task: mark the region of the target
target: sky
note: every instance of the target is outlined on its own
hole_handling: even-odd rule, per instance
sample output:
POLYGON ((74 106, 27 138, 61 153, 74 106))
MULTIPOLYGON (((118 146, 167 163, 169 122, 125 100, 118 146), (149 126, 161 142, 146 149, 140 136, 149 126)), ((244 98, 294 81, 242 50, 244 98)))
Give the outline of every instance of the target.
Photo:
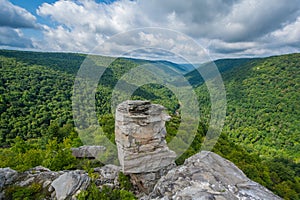
POLYGON ((175 60, 179 57, 186 58, 192 62, 200 62, 203 54, 207 55, 213 59, 239 57, 258 57, 296 52, 300 52, 300 0, 190 0, 186 1, 178 0, 94 0, 0 0, 0 49, 7 49, 66 52, 95 53, 116 56, 125 54, 140 58, 175 60))

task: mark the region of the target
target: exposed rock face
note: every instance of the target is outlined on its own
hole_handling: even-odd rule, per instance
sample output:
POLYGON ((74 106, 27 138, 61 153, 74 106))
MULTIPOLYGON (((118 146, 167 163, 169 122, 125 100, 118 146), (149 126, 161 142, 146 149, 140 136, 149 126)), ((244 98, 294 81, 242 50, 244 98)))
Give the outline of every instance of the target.
POLYGON ((116 112, 115 131, 115 136, 118 149, 118 155, 121 166, 124 173, 131 174, 152 172, 156 172, 163 168, 173 164, 175 159, 176 154, 167 147, 165 139, 166 132, 165 123, 170 117, 162 111, 166 109, 160 105, 152 104, 148 101, 126 101, 118 105, 116 112))
POLYGON ((0 173, 0 192, 3 187, 4 189, 4 186, 12 184, 15 179, 16 178, 18 173, 16 172, 18 171, 13 170, 10 168, 1 168, 0 173))
MULTIPOLYGON (((119 159, 122 166, 108 165, 94 169, 94 173, 98 174, 97 178, 93 181, 100 190, 104 185, 113 188, 119 188, 118 178, 120 170, 129 175, 139 197, 144 200, 153 199, 170 200, 168 199, 211 200, 239 200, 257 200, 266 199, 279 200, 280 198, 264 187, 246 177, 244 173, 232 163, 212 152, 203 151, 189 158, 185 161, 184 165, 176 167, 174 161, 176 154, 167 147, 165 139, 166 130, 165 122, 170 117, 163 112, 164 108, 159 105, 151 104, 147 101, 126 101, 119 105, 116 112, 116 126, 115 133, 119 159)), ((26 187, 36 183, 42 185, 42 193, 47 197, 44 199, 55 199, 59 200, 70 199, 76 199, 77 194, 89 186, 91 179, 86 172, 81 170, 53 172, 46 168, 39 166, 24 172, 18 172, 9 168, 0 168, 0 200, 7 199, 5 195, 6 188, 10 186, 17 186, 26 187)), ((73 154, 77 157, 97 158, 97 155, 105 151, 105 147, 93 146, 84 146, 82 147, 73 149, 73 154)))
MULTIPOLYGON (((45 199, 55 199, 59 200, 66 199, 71 199, 76 200, 76 196, 82 191, 88 187, 91 181, 91 179, 86 172, 82 170, 64 171, 52 171, 47 168, 40 166, 36 167, 24 172, 18 172, 10 168, 0 168, 0 200, 4 200, 8 198, 5 195, 5 190, 8 187, 15 186, 28 187, 33 184, 39 184, 43 187, 41 192, 45 195, 45 199)), ((118 190, 120 184, 118 180, 119 173, 121 170, 120 166, 110 165, 104 165, 106 166, 94 168, 94 173, 98 175, 96 179, 94 180, 99 189, 103 186, 107 186, 113 188, 117 188, 118 190)))
POLYGON ((228 199, 233 200, 237 199, 254 200, 269 199, 276 200, 280 198, 264 187, 246 177, 244 173, 232 163, 216 154, 211 152, 203 151, 185 160, 184 166, 179 166, 169 171, 167 175, 163 176, 157 183, 153 191, 149 196, 149 199, 161 199, 165 200, 172 199, 182 199, 199 200, 201 199, 224 200, 228 199))
POLYGON ((77 171, 73 171, 65 173, 60 176, 51 183, 51 186, 55 189, 56 199, 59 200, 63 200, 69 198, 70 198, 74 195, 75 195, 81 191, 86 189, 90 183, 91 179, 89 177, 85 172, 80 170, 75 170, 77 171))
POLYGON ((95 182, 97 186, 101 186, 105 185, 110 187, 113 188, 119 185, 118 179, 119 173, 121 170, 122 169, 118 166, 113 165, 109 164, 102 167, 94 168, 94 173, 98 173, 99 175, 99 176, 95 181, 95 182))
POLYGON ((10 185, 14 182, 17 177, 17 171, 13 170, 10 168, 0 168, 0 200, 5 199, 5 195, 4 191, 3 191, 5 187, 10 185))
POLYGON ((153 189, 158 180, 164 175, 168 173, 168 171, 177 166, 174 163, 155 172, 151 172, 134 174, 129 174, 131 181, 132 184, 137 187, 138 191, 137 193, 141 193, 141 192, 145 194, 149 194, 153 189))
POLYGON ((24 172, 18 172, 9 168, 0 168, 0 199, 6 199, 5 194, 5 188, 11 186, 18 186, 25 187, 29 186, 34 183, 40 184, 45 192, 50 198, 52 191, 53 193, 53 189, 51 186, 52 181, 54 180, 62 174, 65 172, 54 172, 46 168, 41 166, 36 167, 24 172))
POLYGON ((72 154, 74 157, 79 158, 85 158, 96 159, 101 154, 105 152, 106 148, 102 146, 89 146, 85 145, 77 148, 71 148, 72 154))

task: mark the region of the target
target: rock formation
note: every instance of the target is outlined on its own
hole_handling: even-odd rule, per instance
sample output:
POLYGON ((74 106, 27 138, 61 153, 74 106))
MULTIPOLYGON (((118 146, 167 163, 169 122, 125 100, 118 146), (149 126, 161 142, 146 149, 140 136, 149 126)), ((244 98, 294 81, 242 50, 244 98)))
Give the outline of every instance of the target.
MULTIPOLYGON (((102 167, 98 167, 93 170, 96 175, 93 180, 96 186, 100 189, 104 186, 119 189, 120 184, 118 179, 120 170, 131 177, 131 181, 136 188, 136 194, 139 198, 144 200, 155 199, 159 200, 180 199, 205 199, 224 200, 228 199, 255 200, 265 199, 276 200, 280 198, 264 187, 246 177, 244 173, 232 163, 216 154, 211 152, 203 151, 187 159, 182 166, 175 166, 174 161, 176 156, 174 152, 168 149, 165 139, 166 131, 165 126, 165 122, 170 117, 163 112, 164 108, 159 105, 151 104, 147 101, 126 101, 119 105, 116 112, 116 124, 115 128, 116 140, 121 167, 113 165, 107 165, 102 167)), ((38 183, 41 187, 41 191, 46 199, 76 199, 76 195, 89 186, 91 179, 85 171, 79 170, 53 172, 46 168, 39 166, 24 172, 18 172, 9 168, 0 168, 0 199, 7 199, 7 191, 11 191, 11 187, 28 187, 38 183)), ((73 150, 79 157, 97 157, 99 148, 89 147, 86 147, 73 150)))
POLYGON ((98 186, 102 186, 104 185, 108 186, 112 188, 114 188, 119 185, 118 179, 119 173, 121 170, 122 169, 118 166, 113 165, 109 164, 102 167, 100 167, 94 168, 94 173, 98 173, 100 177, 95 180, 95 184, 98 186))
POLYGON ((187 199, 194 200, 198 199, 233 200, 243 199, 248 200, 259 200, 263 199, 270 200, 282 199, 275 195, 270 191, 264 187, 246 177, 244 173, 232 163, 229 161, 212 152, 203 151, 187 159, 184 164, 171 170, 158 181, 153 191, 149 196, 148 199, 159 199, 163 200, 174 199, 187 199))
POLYGON ((169 150, 165 140, 166 131, 165 126, 165 121, 171 118, 163 112, 165 108, 160 105, 152 104, 148 101, 126 101, 118 105, 116 112, 115 131, 115 138, 118 149, 118 155, 122 170, 125 174, 131 174, 151 172, 155 172, 174 163, 176 155, 173 151, 169 150))
POLYGON ((83 158, 96 159, 102 154, 105 152, 106 148, 102 146, 91 146, 86 145, 76 148, 71 148, 72 154, 74 157, 79 158, 83 158))
POLYGON ((51 186, 52 181, 53 181, 60 176, 63 172, 54 172, 46 168, 41 166, 36 167, 24 172, 18 172, 9 168, 0 168, 0 199, 7 199, 5 195, 5 189, 6 189, 13 186, 16 187, 16 186, 21 187, 27 187, 33 184, 37 184, 41 185, 43 190, 45 194, 46 195, 53 198, 55 196, 55 192, 51 186), (54 191, 53 195, 50 194, 54 191))
MULTIPOLYGON (((275 195, 270 191, 264 187, 246 177, 245 174, 232 163, 216 154, 211 152, 203 151, 187 159, 183 165, 172 169, 165 175, 160 178, 151 193, 139 198, 145 200, 154 199, 158 200, 181 199, 199 200, 202 199, 227 200, 259 200, 263 199, 268 200, 280 200, 281 198, 275 195)), ((0 168, 0 199, 6 199, 5 192, 8 187, 15 186, 27 187, 34 183, 42 184, 42 190, 47 199, 76 199, 76 195, 90 184, 90 179, 86 173, 80 170, 70 171, 63 171, 55 172, 43 167, 36 167, 24 172, 18 172, 9 168, 0 168)), ((114 188, 119 188, 118 175, 121 168, 113 165, 106 165, 106 166, 95 168, 94 173, 98 174, 95 183, 100 188, 105 185, 114 188)), ((152 173, 144 173, 145 176, 152 173)))
MULTIPOLYGON (((11 187, 29 187, 33 184, 37 184, 41 186, 41 191, 46 198, 44 199, 57 199, 55 200, 73 199, 75 200, 78 193, 86 189, 90 183, 91 179, 86 172, 81 170, 65 171, 57 171, 59 172, 52 171, 44 167, 39 166, 24 172, 18 172, 12 169, 8 168, 0 168, 0 200, 4 200, 8 198, 7 197, 6 190, 11 187)), ((98 167, 93 170, 96 175, 97 173, 97 178, 94 180, 96 185, 100 188, 105 185, 114 188, 118 188, 119 185, 118 178, 120 167, 112 165, 107 165, 102 167, 98 167)))
POLYGON ((57 200, 64 200, 73 196, 75 197, 79 192, 86 189, 90 183, 91 179, 90 178, 84 171, 80 170, 75 170, 77 171, 73 171, 65 173, 61 175, 51 183, 51 185, 54 189, 55 191, 55 195, 57 200))

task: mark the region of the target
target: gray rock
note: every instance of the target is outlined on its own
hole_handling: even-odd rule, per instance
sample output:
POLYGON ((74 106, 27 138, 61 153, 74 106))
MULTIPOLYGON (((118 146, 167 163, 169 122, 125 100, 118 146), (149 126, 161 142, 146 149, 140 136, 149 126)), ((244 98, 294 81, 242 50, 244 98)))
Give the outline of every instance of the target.
POLYGON ((60 174, 60 172, 54 172, 49 170, 49 169, 39 166, 28 170, 24 172, 18 172, 9 168, 0 168, 0 199, 6 199, 4 191, 6 187, 14 185, 15 186, 27 187, 28 186, 34 183, 36 183, 42 185, 44 191, 50 191, 50 189, 52 181, 56 179, 60 174))
POLYGON ((45 188, 47 188, 51 185, 48 183, 50 183, 57 178, 60 174, 59 172, 55 172, 50 170, 50 169, 40 166, 39 166, 32 168, 27 171, 18 174, 17 182, 16 180, 15 185, 21 186, 22 187, 31 185, 33 183, 38 183, 42 185, 44 189, 45 188))
POLYGON ((37 166, 33 168, 32 167, 29 171, 28 169, 28 172, 35 173, 47 172, 51 172, 51 170, 45 167, 41 166, 37 166))
POLYGON ((259 184, 249 179, 242 171, 229 161, 212 152, 203 151, 187 159, 184 164, 171 170, 157 182, 153 191, 148 198, 151 199, 185 199, 198 200, 202 199, 223 200, 228 199, 235 200, 233 199, 254 200, 268 199, 276 200, 281 198, 277 196, 267 189, 259 184))
POLYGON ((166 132, 165 123, 170 117, 162 111, 166 109, 160 105, 152 104, 148 101, 126 101, 118 105, 116 112, 115 131, 115 136, 118 149, 118 156, 123 172, 127 174, 136 173, 155 172, 173 163, 177 154, 168 148, 165 139, 166 132))
POLYGON ((79 158, 85 158, 96 159, 107 150, 106 149, 104 146, 91 146, 85 145, 77 148, 71 148, 72 154, 74 157, 79 158))
MULTIPOLYGON (((136 174, 129 174, 130 178, 132 184, 137 187, 139 192, 141 192, 145 194, 149 194, 153 189, 158 180, 162 177, 162 176, 167 174, 169 170, 173 169, 176 165, 175 164, 171 164, 171 165, 165 167, 155 172, 148 172, 136 174)), ((141 195, 143 195, 142 193, 141 195)))
POLYGON ((52 182, 51 185, 55 190, 56 198, 58 200, 63 200, 69 198, 70 198, 80 190, 84 190, 89 186, 90 182, 91 181, 89 177, 85 172, 80 170, 75 170, 77 171, 72 171, 64 173, 52 182))
POLYGON ((22 186, 20 187, 24 187, 32 184, 33 182, 34 184, 35 177, 32 175, 29 176, 25 178, 23 178, 25 179, 21 181, 16 184, 17 185, 22 186))
POLYGON ((95 181, 96 185, 99 186, 106 184, 108 184, 119 185, 118 178, 119 173, 121 170, 121 168, 122 167, 109 164, 102 167, 94 168, 94 173, 98 173, 99 175, 99 176, 95 181))
POLYGON ((0 200, 4 199, 3 200, 5 199, 5 195, 4 192, 0 192, 0 200))
POLYGON ((10 168, 0 168, 0 191, 2 190, 4 186, 12 184, 15 180, 17 178, 18 172, 10 168))

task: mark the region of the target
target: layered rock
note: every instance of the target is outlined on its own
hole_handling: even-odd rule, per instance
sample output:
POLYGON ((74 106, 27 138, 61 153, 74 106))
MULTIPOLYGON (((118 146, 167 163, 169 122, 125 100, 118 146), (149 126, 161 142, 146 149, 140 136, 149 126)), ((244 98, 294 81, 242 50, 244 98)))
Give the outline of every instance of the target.
MULTIPOLYGON (((142 177, 152 183, 158 182, 149 196, 145 195, 139 199, 159 199, 163 200, 174 199, 205 199, 224 200, 228 199, 237 200, 257 200, 266 199, 279 200, 280 198, 264 187, 246 177, 245 174, 232 163, 214 153, 204 151, 191 157, 185 161, 184 165, 171 169, 157 181, 155 176, 158 172, 141 173, 130 175, 142 177)), ((84 171, 80 170, 55 172, 43 167, 39 166, 24 172, 18 172, 9 168, 0 168, 0 199, 7 199, 5 192, 8 187, 15 186, 27 187, 34 183, 39 183, 42 187, 42 191, 46 199, 76 199, 76 195, 90 185, 90 179, 84 171)), ((118 175, 120 170, 120 166, 107 165, 106 166, 95 168, 94 173, 98 174, 95 183, 100 189, 103 185, 118 189, 119 184, 118 179, 118 175)), ((141 196, 141 193, 136 194, 141 196)))
POLYGON ((55 195, 57 200, 62 200, 67 199, 73 197, 74 199, 76 195, 81 191, 86 189, 89 185, 91 180, 88 175, 84 171, 80 170, 75 170, 77 171, 71 171, 63 174, 53 181, 51 184, 55 191, 55 195))
POLYGON ((171 117, 162 111, 166 110, 162 105, 152 104, 148 101, 126 101, 118 105, 116 112, 115 131, 115 138, 118 149, 118 155, 122 170, 125 174, 134 174, 152 172, 156 172, 174 163, 176 154, 168 148, 165 139, 166 131, 165 122, 171 117))
POLYGON ((0 192, 1 190, 1 189, 8 185, 12 184, 15 179, 16 179, 18 172, 10 168, 2 168, 0 171, 0 192))
POLYGON ((224 200, 228 199, 235 200, 241 199, 250 200, 271 199, 276 200, 281 198, 275 195, 270 191, 261 185, 249 179, 242 171, 229 161, 212 152, 203 151, 187 159, 184 164, 171 170, 158 181, 152 193, 145 199, 159 199, 163 200, 174 199, 188 199, 192 200, 201 199, 209 199, 224 200))
POLYGON ((106 148, 102 146, 91 146, 85 145, 77 148, 71 148, 72 154, 74 157, 79 158, 84 158, 95 159, 99 158, 99 156, 105 152, 106 148))
POLYGON ((99 175, 97 179, 95 180, 95 184, 98 186, 108 186, 112 188, 114 188, 119 185, 118 178, 120 170, 121 172, 121 167, 109 164, 102 167, 100 167, 94 168, 94 173, 96 173, 99 175))
POLYGON ((53 187, 51 185, 52 181, 53 181, 59 177, 60 175, 64 173, 65 172, 55 172, 41 166, 36 167, 24 172, 18 172, 9 168, 0 168, 0 199, 6 199, 5 189, 12 186, 17 187, 28 187, 33 184, 38 184, 42 186, 42 190, 44 194, 50 198, 55 196, 53 187))
POLYGON ((17 178, 18 172, 10 168, 0 168, 0 200, 5 199, 5 194, 4 189, 14 183, 15 179, 17 178))
MULTIPOLYGON (((76 200, 76 197, 79 193, 87 188, 91 182, 91 179, 86 172, 82 170, 62 171, 53 171, 41 166, 39 166, 24 172, 18 172, 10 168, 0 168, 0 200, 9 199, 6 195, 6 189, 9 189, 11 187, 29 187, 33 184, 37 184, 41 186, 41 192, 46 199, 55 199, 59 200, 68 199, 72 199, 76 200)), ((97 174, 96 179, 94 180, 99 189, 104 185, 109 187, 118 189, 119 185, 118 178, 120 167, 113 165, 106 165, 106 166, 94 168, 94 174, 97 174)))
MULTIPOLYGON (((122 171, 130 176, 132 182, 135 187, 136 195, 144 200, 153 199, 159 199, 163 200, 174 199, 216 199, 214 200, 236 199, 251 200, 270 199, 274 200, 281 199, 266 188, 246 177, 244 173, 229 161, 211 152, 203 151, 189 158, 185 161, 184 165, 176 167, 174 160, 176 156, 174 152, 168 149, 165 139, 166 132, 165 125, 165 121, 169 119, 168 115, 164 113, 164 107, 156 104, 151 104, 147 101, 126 101, 119 105, 116 112, 116 127, 115 131, 118 150, 118 154, 121 166, 109 165, 98 167, 93 170, 96 175, 94 181, 99 190, 104 186, 108 186, 114 189, 119 189, 119 172, 122 171)), ((79 170, 54 172, 44 167, 39 166, 24 172, 18 172, 9 168, 0 168, 0 199, 7 199, 6 191, 9 191, 11 186, 26 187, 36 184, 41 185, 41 191, 46 199, 76 199, 77 194, 89 186, 91 179, 86 172, 79 170)), ((81 147, 72 151, 79 157, 97 158, 98 153, 106 149, 101 147, 81 147)))

